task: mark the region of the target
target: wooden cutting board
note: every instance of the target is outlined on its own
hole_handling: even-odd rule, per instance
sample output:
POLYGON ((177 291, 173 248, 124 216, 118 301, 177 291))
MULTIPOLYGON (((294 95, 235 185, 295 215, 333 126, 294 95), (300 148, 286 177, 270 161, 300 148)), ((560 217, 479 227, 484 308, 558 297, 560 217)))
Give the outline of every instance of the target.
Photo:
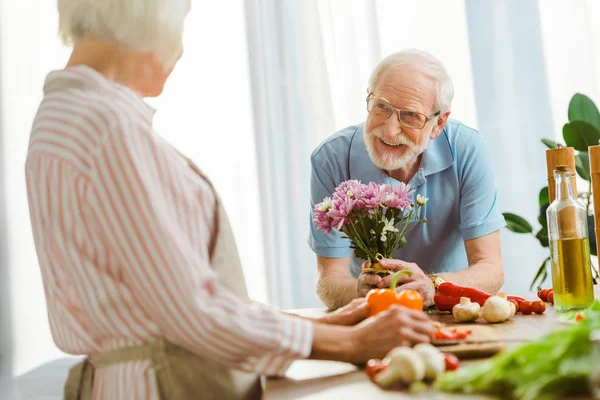
POLYGON ((461 360, 468 359, 488 358, 507 349, 505 343, 496 341, 497 342, 468 343, 464 343, 446 346, 439 346, 438 349, 443 352, 447 353, 451 353, 461 360))
POLYGON ((499 339, 492 326, 475 324, 471 325, 463 325, 445 326, 446 329, 456 328, 459 329, 471 329, 473 333, 465 339, 454 341, 440 341, 434 343, 440 351, 451 353, 455 355, 460 359, 486 358, 496 354, 502 351, 506 348, 506 344, 499 339))

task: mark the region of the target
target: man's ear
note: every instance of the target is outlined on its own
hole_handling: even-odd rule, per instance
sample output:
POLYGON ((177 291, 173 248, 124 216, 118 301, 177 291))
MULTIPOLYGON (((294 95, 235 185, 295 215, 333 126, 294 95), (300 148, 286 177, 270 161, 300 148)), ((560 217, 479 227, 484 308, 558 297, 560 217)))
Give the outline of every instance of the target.
POLYGON ((436 124, 432 130, 431 134, 430 135, 430 139, 436 139, 440 135, 444 128, 449 117, 451 111, 447 111, 437 117, 436 122, 436 124))

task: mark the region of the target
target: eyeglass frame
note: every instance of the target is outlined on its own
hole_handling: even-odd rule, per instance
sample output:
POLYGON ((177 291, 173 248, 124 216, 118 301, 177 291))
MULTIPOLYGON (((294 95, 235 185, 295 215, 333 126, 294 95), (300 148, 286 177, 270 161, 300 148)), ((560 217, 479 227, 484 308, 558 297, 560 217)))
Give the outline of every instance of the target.
POLYGON ((373 114, 369 111, 368 103, 370 99, 376 99, 374 98, 380 99, 386 102, 392 109, 392 110, 388 116, 383 119, 387 120, 396 112, 398 116, 398 120, 401 126, 411 129, 423 129, 429 121, 437 117, 441 114, 441 110, 439 110, 433 114, 429 117, 425 114, 416 111, 394 107, 394 106, 384 99, 377 97, 371 92, 368 95, 366 99, 367 105, 367 112, 375 117, 380 118, 384 118, 373 114), (411 112, 417 114, 423 115, 426 119, 423 124, 420 128, 412 127, 404 125, 401 119, 400 111, 406 111, 411 112))

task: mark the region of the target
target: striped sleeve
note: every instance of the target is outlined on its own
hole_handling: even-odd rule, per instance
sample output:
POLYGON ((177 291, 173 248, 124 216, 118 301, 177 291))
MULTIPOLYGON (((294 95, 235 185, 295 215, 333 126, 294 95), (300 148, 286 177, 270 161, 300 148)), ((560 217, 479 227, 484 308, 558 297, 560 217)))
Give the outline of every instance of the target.
POLYGON ((208 243, 214 202, 209 197, 210 192, 190 183, 189 169, 164 147, 157 144, 146 128, 131 120, 122 120, 115 124, 104 140, 96 156, 93 175, 86 195, 89 206, 89 214, 98 230, 123 267, 123 278, 131 288, 136 299, 164 333, 166 339, 204 358, 212 359, 236 368, 272 375, 282 374, 292 360, 308 357, 312 344, 312 326, 310 322, 286 315, 267 305, 242 300, 222 286, 210 265, 208 243))

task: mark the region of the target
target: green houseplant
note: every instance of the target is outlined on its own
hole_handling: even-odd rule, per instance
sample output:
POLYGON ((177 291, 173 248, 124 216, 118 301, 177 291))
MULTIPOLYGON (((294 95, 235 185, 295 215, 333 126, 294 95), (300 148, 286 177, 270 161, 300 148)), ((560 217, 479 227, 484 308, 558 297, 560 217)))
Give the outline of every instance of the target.
MULTIPOLYGON (((579 198, 586 207, 588 214, 588 232, 590 243, 590 254, 597 256, 596 241, 594 229, 594 220, 591 201, 591 181, 589 163, 588 146, 600 144, 600 113, 592 100, 583 94, 577 93, 571 99, 568 109, 568 122, 563 127, 563 138, 567 147, 573 147, 576 152, 575 160, 577 175, 587 182, 587 188, 577 188, 579 198)), ((538 196, 539 208, 538 222, 541 226, 536 233, 530 223, 522 217, 513 213, 503 213, 507 223, 507 229, 516 233, 534 235, 543 247, 549 248, 546 210, 549 205, 548 186, 541 189, 538 196)), ((530 290, 545 280, 548 274, 547 266, 550 260, 549 255, 541 264, 531 283, 530 290)), ((542 139, 542 143, 549 148, 557 147, 556 141, 548 139, 542 139)), ((594 266, 593 271, 594 284, 600 283, 597 269, 594 266)))

